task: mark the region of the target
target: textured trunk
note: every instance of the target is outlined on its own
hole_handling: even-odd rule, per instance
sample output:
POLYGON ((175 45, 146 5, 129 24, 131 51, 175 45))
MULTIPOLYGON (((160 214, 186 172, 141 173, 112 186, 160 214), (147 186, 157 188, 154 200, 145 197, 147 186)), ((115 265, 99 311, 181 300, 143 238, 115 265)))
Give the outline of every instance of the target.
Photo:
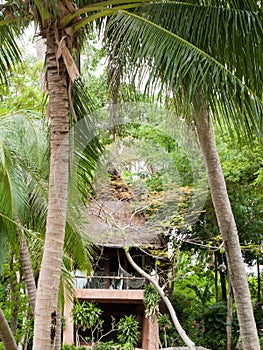
MULTIPOLYGON (((44 39, 38 34, 36 34, 34 38, 35 38, 35 45, 37 58, 38 62, 44 62, 45 58, 45 51, 46 47, 44 39)), ((43 72, 40 72, 39 77, 39 82, 41 89, 45 90, 45 76, 43 72)), ((39 32, 38 28, 35 28, 36 33, 40 33, 39 32)))
POLYGON ((1 309, 0 310, 0 339, 2 340, 4 347, 5 350, 18 350, 16 343, 10 328, 1 309))
POLYGON ((30 257, 26 240, 24 236, 22 234, 22 242, 20 250, 20 257, 25 278, 26 286, 29 298, 29 302, 32 310, 34 314, 35 309, 36 293, 36 287, 34 275, 30 257))
POLYGON ((159 285, 155 279, 148 274, 137 265, 132 258, 130 254, 126 249, 125 252, 127 258, 129 262, 139 274, 147 279, 154 286, 160 297, 163 301, 168 309, 173 322, 176 329, 178 333, 184 342, 187 347, 188 350, 196 350, 196 349, 195 345, 187 335, 183 328, 182 327, 178 319, 174 309, 170 301, 167 296, 166 296, 164 291, 159 285))
POLYGON ((197 129, 200 143, 206 166, 211 193, 219 227, 224 243, 228 263, 228 267, 233 289, 240 329, 244 350, 259 350, 260 348, 256 325, 255 323, 247 278, 241 252, 238 234, 228 195, 224 178, 217 150, 212 126, 209 120, 207 112, 203 109, 200 116, 197 112, 195 118, 195 122, 197 129))
POLYGON ((50 157, 49 192, 45 244, 38 285, 35 312, 35 321, 33 345, 33 350, 54 350, 56 338, 57 309, 62 257, 66 222, 67 200, 68 193, 69 131, 67 81, 67 75, 63 61, 59 59, 59 70, 56 63, 56 47, 54 35, 55 31, 51 29, 46 35, 47 53, 46 57, 47 73, 47 86, 49 94, 49 107, 48 112, 50 119, 50 134, 51 132, 50 157))

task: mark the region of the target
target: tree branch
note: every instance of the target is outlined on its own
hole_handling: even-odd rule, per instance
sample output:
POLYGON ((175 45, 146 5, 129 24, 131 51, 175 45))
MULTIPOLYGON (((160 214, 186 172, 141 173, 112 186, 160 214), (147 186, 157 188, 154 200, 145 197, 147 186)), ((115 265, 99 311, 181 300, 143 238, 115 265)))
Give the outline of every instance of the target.
POLYGON ((194 350, 196 349, 195 345, 187 335, 183 328, 182 327, 178 319, 174 309, 170 301, 166 295, 165 295, 164 291, 159 285, 157 281, 138 266, 133 260, 128 250, 126 249, 125 248, 125 253, 127 258, 129 262, 139 274, 147 279, 155 288, 168 309, 173 322, 176 329, 184 342, 187 346, 189 350, 194 350))

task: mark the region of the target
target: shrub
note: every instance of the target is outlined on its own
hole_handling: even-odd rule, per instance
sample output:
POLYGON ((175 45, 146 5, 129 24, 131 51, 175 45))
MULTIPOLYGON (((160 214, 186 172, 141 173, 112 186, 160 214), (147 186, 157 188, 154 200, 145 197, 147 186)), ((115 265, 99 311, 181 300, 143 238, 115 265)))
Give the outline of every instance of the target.
POLYGON ((118 333, 117 337, 119 342, 127 347, 125 348, 128 349, 133 349, 136 345, 139 339, 140 334, 139 329, 139 325, 137 321, 136 322, 135 317, 134 315, 130 315, 128 316, 126 315, 119 321, 118 326, 118 333))

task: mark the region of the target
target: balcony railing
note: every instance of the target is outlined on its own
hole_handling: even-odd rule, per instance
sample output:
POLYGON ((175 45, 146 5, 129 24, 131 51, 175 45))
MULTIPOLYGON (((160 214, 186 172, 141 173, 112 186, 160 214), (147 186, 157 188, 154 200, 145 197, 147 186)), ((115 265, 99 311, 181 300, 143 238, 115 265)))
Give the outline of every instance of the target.
POLYGON ((102 289, 117 289, 121 290, 126 289, 142 289, 145 283, 145 279, 140 277, 130 276, 120 276, 113 274, 109 275, 94 275, 90 277, 87 277, 79 275, 75 275, 75 288, 79 288, 102 289))

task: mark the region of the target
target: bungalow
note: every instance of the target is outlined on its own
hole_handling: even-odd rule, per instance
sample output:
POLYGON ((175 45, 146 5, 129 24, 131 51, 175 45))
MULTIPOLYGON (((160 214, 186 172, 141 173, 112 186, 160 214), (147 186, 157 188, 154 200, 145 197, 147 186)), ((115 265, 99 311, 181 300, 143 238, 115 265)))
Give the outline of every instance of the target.
MULTIPOLYGON (((158 324, 157 319, 151 317, 147 318, 145 314, 145 307, 143 301, 143 287, 146 282, 133 268, 129 263, 125 255, 124 248, 129 247, 131 255, 137 264, 147 271, 155 270, 155 259, 146 253, 145 249, 150 247, 156 249, 162 246, 163 242, 159 235, 160 229, 147 221, 142 209, 136 205, 131 192, 121 180, 116 179, 117 174, 111 181, 111 190, 100 189, 100 193, 97 192, 97 199, 92 199, 88 207, 88 215, 87 232, 91 241, 98 247, 97 258, 93 265, 93 270, 91 276, 84 276, 80 272, 76 272, 76 283, 73 296, 81 302, 88 301, 95 302, 103 312, 102 316, 105 334, 110 331, 112 316, 118 321, 122 316, 133 314, 140 325, 141 336, 137 348, 153 350, 159 349, 158 324)), ((74 344, 75 340, 73 324, 71 314, 72 304, 67 304, 64 311, 66 326, 63 332, 63 344, 74 344)), ((104 337, 103 341, 114 339, 114 332, 109 332, 108 336, 104 337)))

